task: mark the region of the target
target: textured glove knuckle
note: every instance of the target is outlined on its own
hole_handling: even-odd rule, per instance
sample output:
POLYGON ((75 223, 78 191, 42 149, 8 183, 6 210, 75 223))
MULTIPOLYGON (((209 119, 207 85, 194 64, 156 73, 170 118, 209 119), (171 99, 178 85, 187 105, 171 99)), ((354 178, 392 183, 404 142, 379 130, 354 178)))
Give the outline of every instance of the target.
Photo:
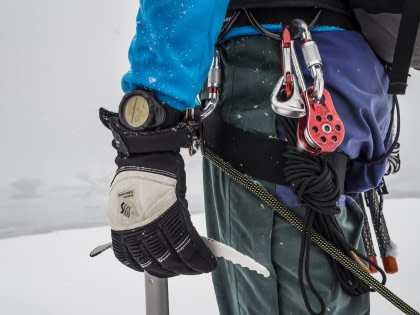
POLYGON ((111 228, 116 231, 139 228, 153 221, 166 212, 177 200, 176 193, 176 179, 159 174, 142 171, 126 171, 116 174, 110 190, 108 202, 108 216, 111 228))

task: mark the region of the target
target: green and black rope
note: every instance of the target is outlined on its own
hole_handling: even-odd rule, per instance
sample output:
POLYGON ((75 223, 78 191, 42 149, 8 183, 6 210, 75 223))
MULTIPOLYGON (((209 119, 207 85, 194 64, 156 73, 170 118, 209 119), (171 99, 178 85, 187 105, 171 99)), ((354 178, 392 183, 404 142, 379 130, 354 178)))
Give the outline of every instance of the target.
MULTIPOLYGON (((312 230, 310 236, 311 240, 327 253, 335 260, 351 272, 359 279, 371 288, 379 293, 399 309, 406 314, 420 315, 419 313, 396 295, 380 282, 372 276, 356 262, 323 237, 323 236, 314 230, 312 230)), ((238 171, 209 150, 205 150, 204 156, 216 166, 224 173, 237 182, 272 208, 278 214, 285 219, 301 232, 304 232, 304 222, 294 213, 287 207, 279 201, 262 186, 255 183, 253 179, 246 175, 238 171)))

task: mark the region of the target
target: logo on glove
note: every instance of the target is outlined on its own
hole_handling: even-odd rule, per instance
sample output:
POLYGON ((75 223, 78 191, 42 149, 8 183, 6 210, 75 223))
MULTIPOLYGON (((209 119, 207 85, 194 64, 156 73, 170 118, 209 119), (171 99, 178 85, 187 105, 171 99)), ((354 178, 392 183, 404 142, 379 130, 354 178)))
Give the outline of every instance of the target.
POLYGON ((130 220, 131 221, 136 218, 139 214, 137 209, 135 197, 135 193, 134 189, 130 189, 128 190, 122 191, 118 193, 118 202, 115 206, 115 210, 120 214, 119 219, 122 221, 130 220))
POLYGON ((130 218, 131 210, 131 206, 130 206, 127 204, 123 202, 121 205, 121 209, 120 213, 127 217, 128 218, 130 218))

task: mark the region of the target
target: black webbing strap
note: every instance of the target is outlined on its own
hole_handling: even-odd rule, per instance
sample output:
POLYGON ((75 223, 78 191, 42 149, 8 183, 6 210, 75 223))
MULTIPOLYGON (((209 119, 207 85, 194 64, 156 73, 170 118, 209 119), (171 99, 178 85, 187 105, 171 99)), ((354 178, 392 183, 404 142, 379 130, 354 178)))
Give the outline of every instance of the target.
MULTIPOLYGON (((283 141, 279 139, 257 134, 238 128, 232 126, 224 122, 215 112, 203 121, 204 148, 207 148, 219 156, 225 161, 230 163, 234 168, 243 173, 255 178, 283 185, 288 185, 285 181, 283 169, 285 164, 285 158, 283 155, 287 148, 287 142, 283 141)), ((338 153, 331 153, 322 157, 334 170, 336 174, 341 193, 344 193, 344 185, 348 159, 346 155, 338 153)))
POLYGON ((156 152, 176 151, 180 148, 189 148, 193 143, 193 131, 190 125, 186 122, 181 122, 173 127, 164 129, 160 129, 152 131, 132 131, 121 125, 119 121, 118 114, 108 111, 102 108, 99 111, 100 118, 103 124, 112 131, 114 138, 113 145, 116 150, 127 156, 134 154, 138 154, 156 152))
POLYGON ((400 24, 398 34, 394 55, 393 62, 388 91, 389 94, 404 94, 407 86, 407 79, 410 65, 415 44, 420 21, 420 5, 418 0, 405 0, 400 24))

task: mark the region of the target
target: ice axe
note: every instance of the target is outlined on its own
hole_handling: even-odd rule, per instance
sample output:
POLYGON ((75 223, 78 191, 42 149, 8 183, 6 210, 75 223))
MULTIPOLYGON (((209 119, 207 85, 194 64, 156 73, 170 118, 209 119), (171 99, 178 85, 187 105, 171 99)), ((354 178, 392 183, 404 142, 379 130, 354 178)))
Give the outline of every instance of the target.
MULTIPOLYGON (((165 278, 161 278, 155 277, 145 272, 146 311, 146 315, 169 315, 168 280, 165 278)), ((271 277, 268 269, 250 257, 241 253, 235 249, 227 245, 204 236, 200 236, 212 252, 215 257, 223 259, 239 265, 244 268, 247 268, 267 278, 271 277)), ((90 252, 90 256, 94 257, 113 247, 111 242, 97 247, 90 252)))

